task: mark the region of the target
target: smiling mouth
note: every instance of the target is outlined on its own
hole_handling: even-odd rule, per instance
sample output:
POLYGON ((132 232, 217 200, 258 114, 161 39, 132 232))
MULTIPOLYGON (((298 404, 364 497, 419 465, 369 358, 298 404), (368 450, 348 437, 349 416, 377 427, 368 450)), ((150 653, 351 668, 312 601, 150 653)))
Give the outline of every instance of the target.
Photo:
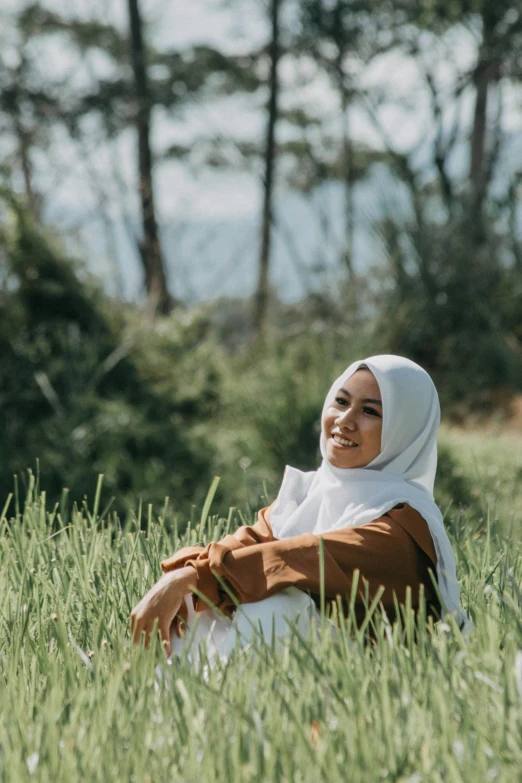
POLYGON ((358 446, 358 444, 349 439, 343 437, 337 434, 332 434, 332 438, 335 443, 344 447, 354 448, 358 446))

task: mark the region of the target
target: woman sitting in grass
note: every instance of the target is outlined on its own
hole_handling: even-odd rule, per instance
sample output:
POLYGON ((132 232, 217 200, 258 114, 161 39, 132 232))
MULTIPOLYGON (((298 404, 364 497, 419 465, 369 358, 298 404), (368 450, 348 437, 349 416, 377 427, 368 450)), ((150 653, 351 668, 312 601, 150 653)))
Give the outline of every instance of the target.
POLYGON ((374 597, 392 620, 400 604, 408 604, 418 610, 423 592, 429 613, 453 613, 460 624, 467 622, 460 607, 454 557, 433 492, 437 461, 436 436, 440 420, 439 398, 431 378, 420 366, 405 358, 384 354, 353 363, 332 385, 322 410, 320 447, 323 460, 319 470, 306 473, 287 466, 279 494, 273 505, 259 512, 257 524, 239 528, 235 533, 205 547, 186 547, 161 563, 164 574, 131 613, 131 624, 136 642, 144 632, 147 641, 156 621, 168 652, 181 652, 184 642, 179 633, 180 625, 187 625, 191 644, 205 639, 208 653, 226 656, 238 641, 248 645, 259 626, 267 639, 285 634, 293 624, 305 636, 322 594, 327 601, 340 597, 345 606, 352 599, 357 619, 362 620, 374 597), (192 626, 199 613, 197 627, 192 626))

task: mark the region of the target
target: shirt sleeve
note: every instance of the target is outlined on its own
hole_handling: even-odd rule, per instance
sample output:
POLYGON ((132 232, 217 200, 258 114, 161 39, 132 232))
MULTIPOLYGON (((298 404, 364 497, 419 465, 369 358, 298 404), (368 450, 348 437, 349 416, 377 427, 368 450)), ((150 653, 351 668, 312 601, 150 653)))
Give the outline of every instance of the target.
MULTIPOLYGON (((400 522, 404 514, 396 520, 392 517, 393 509, 389 514, 361 527, 350 527, 324 534, 324 594, 327 599, 334 599, 338 596, 345 600, 351 595, 353 581, 357 578, 357 603, 359 609, 364 609, 365 602, 370 601, 381 587, 385 589, 380 600, 387 612, 393 614, 396 602, 405 603, 407 588, 411 588, 412 605, 417 607, 420 585, 424 585, 427 600, 433 600, 434 594, 430 572, 435 570, 435 560, 429 557, 400 522)), ((267 534, 263 541, 255 541, 256 533, 242 532, 249 544, 243 545, 236 540, 231 547, 232 536, 210 544, 197 557, 185 562, 195 567, 198 580, 198 591, 202 597, 196 602, 196 609, 201 610, 212 604, 227 613, 234 609, 235 603, 247 603, 260 600, 291 586, 295 586, 317 596, 321 593, 319 536, 306 534, 283 540, 278 540, 267 534)), ((416 524, 417 533, 427 524, 419 515, 416 524)))
MULTIPOLYGON (((175 570, 189 565, 196 569, 198 582, 198 591, 207 600, 196 599, 195 605, 196 611, 202 611, 212 605, 219 607, 223 611, 230 612, 235 605, 220 588, 219 583, 212 571, 210 565, 210 551, 214 544, 210 543, 206 547, 196 546, 184 547, 172 556, 161 562, 161 567, 164 572, 175 570)), ((243 526, 239 528, 232 534, 226 536, 219 543, 227 552, 239 550, 251 546, 265 544, 274 540, 269 520, 274 503, 270 506, 259 510, 256 523, 251 526, 243 526)))

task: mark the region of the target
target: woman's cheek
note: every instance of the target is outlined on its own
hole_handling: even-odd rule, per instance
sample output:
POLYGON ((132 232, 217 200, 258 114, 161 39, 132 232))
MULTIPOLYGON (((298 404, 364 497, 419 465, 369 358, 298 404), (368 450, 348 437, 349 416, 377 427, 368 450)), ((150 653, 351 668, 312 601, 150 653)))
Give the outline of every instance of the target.
POLYGON ((323 431, 328 432, 332 429, 335 420, 336 414, 336 410, 333 408, 328 408, 325 413, 322 419, 322 425, 323 431))

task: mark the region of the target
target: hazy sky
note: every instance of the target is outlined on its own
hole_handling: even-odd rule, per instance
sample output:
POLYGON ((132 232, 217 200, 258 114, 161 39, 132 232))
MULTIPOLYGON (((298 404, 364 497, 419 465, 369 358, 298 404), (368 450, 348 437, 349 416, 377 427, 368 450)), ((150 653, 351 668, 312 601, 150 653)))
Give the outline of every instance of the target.
MULTIPOLYGON (((218 263, 240 270, 229 274, 228 288, 213 287, 213 293, 245 291, 254 284, 261 191, 259 171, 247 173, 233 167, 223 172, 196 165, 199 139, 214 135, 234 139, 261 139, 265 123, 261 96, 196 101, 175 115, 155 112, 152 142, 157 153, 174 143, 194 144, 193 166, 173 161, 156 167, 159 216, 169 238, 166 250, 178 287, 185 278, 187 290, 177 290, 179 296, 202 296, 197 280, 205 277, 202 271, 218 263)), ((129 130, 116 144, 106 145, 95 123, 82 154, 65 139, 58 138, 49 160, 37 159, 43 189, 54 193, 48 205, 48 218, 72 229, 88 248, 86 255, 92 267, 104 277, 122 277, 118 284, 126 296, 134 297, 141 287, 141 274, 134 248, 125 236, 129 225, 136 226, 138 212, 135 194, 135 135, 129 130), (112 231, 99 219, 100 210, 111 217, 112 231)), ((252 0, 176 0, 143 0, 142 9, 149 26, 148 35, 159 48, 182 49, 196 43, 212 44, 229 51, 248 51, 267 40, 266 3, 252 0)), ((406 152, 415 148, 420 162, 435 133, 430 124, 429 100, 416 62, 398 53, 381 56, 356 76, 360 86, 381 88, 391 100, 379 110, 379 118, 395 150, 406 152)), ((317 265, 317 255, 310 247, 325 247, 324 255, 333 264, 338 254, 335 237, 341 238, 342 209, 340 189, 323 189, 312 204, 285 193, 280 183, 277 193, 282 216, 292 234, 304 264, 317 265), (328 242, 321 233, 318 205, 327 212, 333 231, 328 242)), ((330 120, 333 133, 340 128, 337 98, 324 77, 318 76, 304 62, 299 65, 303 83, 298 93, 290 88, 296 77, 296 65, 288 58, 281 60, 282 102, 287 107, 303 103, 330 120)), ((424 61, 434 67, 438 84, 450 92, 456 74, 470 70, 475 60, 477 43, 472 33, 460 28, 438 43, 427 35, 423 52, 424 61)), ((58 38, 36 53, 42 68, 61 75, 80 89, 92 78, 107 72, 108 60, 101 51, 82 63, 58 38)), ((44 4, 64 13, 106 19, 127 27, 127 0, 46 0, 44 4)), ((383 177, 371 178, 369 187, 359 189, 359 217, 368 224, 384 198, 393 199, 390 182, 385 187, 383 177)), ((351 110, 350 125, 353 138, 380 149, 383 141, 361 106, 351 110)), ((517 135, 522 127, 519 93, 504 89, 504 133, 517 135)), ((288 298, 298 295, 292 276, 287 242, 278 238, 275 249, 279 260, 273 267, 286 269, 287 282, 278 280, 288 298)), ((3 57, 17 58, 16 43, 5 24, 1 35, 3 57)), ((360 236, 356 241, 361 264, 366 265, 376 250, 360 236)), ((473 96, 469 91, 462 104, 464 126, 472 120, 473 96)), ((19 6, 21 0, 2 0, 0 16, 19 6)), ((456 156, 452 166, 465 170, 468 162, 462 155, 456 156)), ((279 139, 291 132, 282 125, 278 126, 279 139)), ((448 110, 446 122, 452 122, 452 113, 448 110)), ((285 4, 291 12, 291 0, 285 4)))

